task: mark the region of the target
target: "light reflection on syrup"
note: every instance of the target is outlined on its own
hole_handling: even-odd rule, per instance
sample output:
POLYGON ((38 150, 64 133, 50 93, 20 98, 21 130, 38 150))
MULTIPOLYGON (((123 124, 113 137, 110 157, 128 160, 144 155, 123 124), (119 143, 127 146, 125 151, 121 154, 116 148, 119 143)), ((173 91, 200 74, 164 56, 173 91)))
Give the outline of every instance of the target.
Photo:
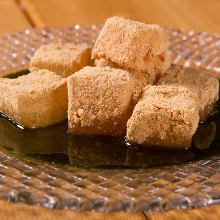
POLYGON ((62 123, 44 128, 32 129, 22 129, 4 115, 0 115, 0 145, 11 149, 16 153, 20 155, 30 155, 34 159, 39 159, 51 163, 56 163, 69 164, 73 166, 86 167, 107 167, 112 168, 116 167, 145 168, 156 166, 179 164, 188 162, 219 153, 218 148, 220 140, 219 135, 215 135, 215 133, 220 134, 219 127, 217 126, 220 122, 220 118, 217 113, 205 123, 201 124, 194 137, 192 147, 189 149, 160 149, 159 147, 151 146, 153 147, 135 146, 125 142, 125 138, 101 137, 72 136, 67 134, 67 123, 66 121, 62 123), (215 139, 213 143, 213 138, 215 139), (210 146, 215 146, 211 148, 210 146))
POLYGON ((31 129, 26 129, 17 125, 13 120, 8 119, 8 117, 2 114, 0 116, 0 145, 14 150, 17 154, 44 154, 59 153, 63 153, 67 152, 67 137, 66 132, 67 126, 67 122, 64 122, 57 125, 54 125, 43 128, 31 129))

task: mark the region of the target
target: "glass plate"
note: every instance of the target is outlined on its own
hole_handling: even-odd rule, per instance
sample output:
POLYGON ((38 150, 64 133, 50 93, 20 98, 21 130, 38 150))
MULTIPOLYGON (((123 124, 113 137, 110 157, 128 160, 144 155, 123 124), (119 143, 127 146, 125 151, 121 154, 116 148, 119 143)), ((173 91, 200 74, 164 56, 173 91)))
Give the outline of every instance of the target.
MULTIPOLYGON (((0 198, 13 203, 23 203, 57 209, 68 209, 76 211, 101 211, 105 212, 116 211, 143 211, 156 210, 160 211, 180 208, 184 209, 220 203, 220 156, 207 156, 207 158, 195 162, 172 166, 165 166, 157 168, 147 169, 83 169, 66 166, 59 166, 55 164, 30 160, 22 158, 10 151, 0 148, 0 198)), ((76 42, 74 43, 86 42, 93 45, 101 27, 100 25, 84 26, 77 25, 67 28, 53 28, 31 29, 13 34, 4 35, 0 40, 0 76, 8 76, 10 73, 15 72, 28 68, 29 61, 35 51, 40 45, 55 42, 76 42)), ((173 63, 183 64, 186 67, 195 67, 204 68, 216 71, 215 76, 220 70, 220 35, 211 35, 201 32, 177 30, 167 28, 166 30, 170 38, 173 63)))

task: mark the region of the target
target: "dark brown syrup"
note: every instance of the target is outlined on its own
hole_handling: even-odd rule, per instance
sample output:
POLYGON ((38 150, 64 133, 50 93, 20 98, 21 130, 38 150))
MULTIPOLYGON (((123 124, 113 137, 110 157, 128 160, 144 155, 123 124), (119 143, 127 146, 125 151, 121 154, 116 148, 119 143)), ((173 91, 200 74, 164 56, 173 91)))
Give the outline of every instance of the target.
MULTIPOLYGON (((0 145, 4 147, 12 150, 16 153, 23 156, 28 155, 29 159, 32 158, 54 163, 60 163, 74 166, 85 167, 107 167, 112 168, 116 167, 145 168, 156 166, 179 164, 208 157, 215 155, 220 154, 220 130, 218 125, 220 124, 220 115, 217 111, 214 115, 210 117, 208 121, 200 124, 198 129, 193 138, 192 146, 188 149, 166 149, 153 146, 147 146, 149 147, 131 145, 126 142, 125 138, 105 137, 96 137, 74 136, 67 133, 67 123, 66 121, 56 125, 49 126, 44 128, 30 129, 26 129, 17 124, 2 114, 0 114, 0 145)), ((218 105, 216 105, 217 110, 218 110, 218 105)))

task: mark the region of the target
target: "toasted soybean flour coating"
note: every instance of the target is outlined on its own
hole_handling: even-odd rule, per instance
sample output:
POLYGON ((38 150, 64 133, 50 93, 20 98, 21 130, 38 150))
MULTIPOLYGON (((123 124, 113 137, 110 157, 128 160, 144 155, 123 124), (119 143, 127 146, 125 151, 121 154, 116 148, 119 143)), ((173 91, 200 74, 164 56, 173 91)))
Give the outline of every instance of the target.
POLYGON ((199 115, 195 97, 191 91, 183 87, 169 86, 147 86, 141 99, 135 107, 132 115, 127 124, 127 138, 131 143, 152 146, 156 145, 168 147, 188 147, 191 145, 192 137, 196 130, 198 126, 199 120, 199 115))
POLYGON ((68 106, 68 118, 69 130, 72 134, 85 135, 99 135, 122 136, 126 134, 126 123, 131 114, 131 109, 130 109, 132 98, 132 82, 128 72, 119 69, 91 67, 86 67, 69 77, 67 81, 68 89, 68 97, 69 101, 68 106))
POLYGON ((40 71, 33 72, 27 75, 22 76, 15 79, 8 79, 4 78, 0 79, 0 91, 1 95, 0 104, 0 112, 4 113, 9 117, 25 127, 28 128, 46 127, 46 126, 58 123, 66 119, 67 115, 67 92, 66 79, 64 79, 54 73, 47 70, 38 70, 40 71))
POLYGON ((197 100, 197 104, 199 107, 199 111, 200 119, 201 121, 205 121, 209 116, 213 109, 214 105, 218 99, 219 91, 219 84, 218 79, 215 78, 210 76, 209 73, 202 70, 193 69, 189 68, 185 68, 177 65, 178 66, 172 66, 159 80, 157 84, 160 85, 168 85, 183 86, 191 90, 195 95, 197 100))
MULTIPOLYGON (((163 63, 166 60, 164 59, 169 57, 167 54, 169 45, 167 37, 163 29, 158 25, 154 25, 133 21, 119 17, 114 17, 107 19, 103 28, 98 37, 93 50, 93 59, 98 59, 103 58, 108 60, 118 65, 122 68, 124 68, 146 72, 153 74, 156 74, 162 70, 165 71, 163 63)), ((170 66, 166 64, 167 68, 170 66)))
MULTIPOLYGON (((139 99, 143 89, 145 86, 153 84, 155 80, 155 76, 151 74, 147 73, 144 73, 140 71, 137 71, 126 69, 127 72, 129 72, 129 74, 133 82, 133 90, 132 101, 134 105, 138 102, 138 98, 139 99)), ((122 69, 119 66, 105 59, 101 58, 102 59, 95 60, 95 66, 100 67, 109 67, 118 69, 122 69)))
POLYGON ((62 43, 56 43, 58 44, 53 44, 42 46, 36 51, 32 59, 31 58, 30 69, 32 71, 42 69, 47 69, 54 72, 58 75, 63 77, 67 77, 85 66, 90 65, 91 63, 91 50, 87 44, 62 43))

